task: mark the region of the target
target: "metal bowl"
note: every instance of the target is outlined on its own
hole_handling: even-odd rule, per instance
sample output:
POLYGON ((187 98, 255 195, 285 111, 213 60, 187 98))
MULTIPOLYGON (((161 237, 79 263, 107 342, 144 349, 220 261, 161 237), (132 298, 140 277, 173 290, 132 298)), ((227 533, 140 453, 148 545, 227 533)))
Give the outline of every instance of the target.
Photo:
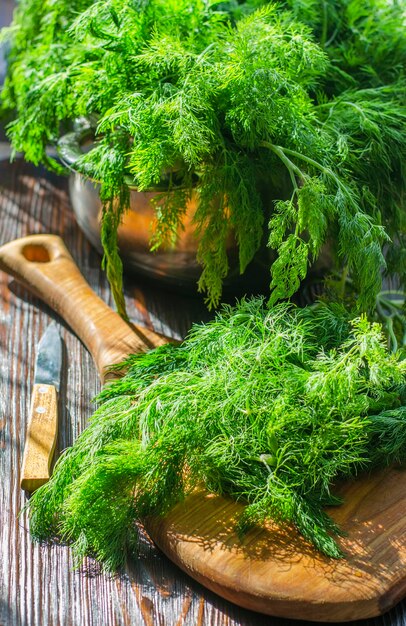
MULTIPOLYGON (((196 258, 199 241, 193 219, 198 204, 198 193, 193 192, 174 244, 151 252, 150 243, 156 210, 153 200, 162 192, 152 191, 139 191, 130 186, 130 208, 125 214, 118 231, 118 243, 124 269, 174 285, 195 288, 202 269, 196 258)), ((67 134, 58 142, 58 151, 63 162, 71 171, 69 182, 70 199, 78 224, 91 244, 101 252, 100 227, 102 208, 98 184, 75 171, 75 163, 85 150, 84 143, 89 137, 89 130, 83 130, 67 134)), ((228 245, 228 253, 231 270, 227 282, 238 276, 238 253, 234 237, 230 234, 228 245)))

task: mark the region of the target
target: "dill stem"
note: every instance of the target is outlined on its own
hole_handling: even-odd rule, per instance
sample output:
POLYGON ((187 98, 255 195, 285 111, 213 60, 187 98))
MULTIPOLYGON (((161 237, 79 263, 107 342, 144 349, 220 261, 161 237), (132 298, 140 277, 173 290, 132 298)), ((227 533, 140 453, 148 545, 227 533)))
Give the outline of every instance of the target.
POLYGON ((345 265, 343 269, 342 274, 340 281, 340 297, 342 301, 344 301, 345 289, 347 281, 349 270, 348 265, 345 265))
POLYGON ((341 182, 333 171, 329 168, 320 164, 320 163, 309 157, 294 150, 284 147, 275 145, 266 141, 262 141, 260 145, 273 151, 289 169, 290 167, 305 180, 306 176, 286 155, 292 156, 311 165, 323 173, 332 177, 338 186, 342 186, 341 182))
MULTIPOLYGON (((261 147, 265 147, 272 151, 277 155, 287 168, 290 174, 292 180, 292 173, 296 174, 304 181, 306 180, 306 176, 299 167, 294 164, 291 160, 287 158, 285 152, 287 151, 283 148, 266 141, 262 141, 260 144, 261 147)), ((295 180, 295 185, 296 189, 298 188, 295 180)))
POLYGON ((294 150, 284 147, 285 148, 279 147, 284 153, 299 159, 307 163, 322 172, 330 176, 334 179, 338 186, 341 186, 341 182, 333 171, 329 168, 320 164, 320 163, 309 157, 294 150))
POLYGON ((263 141, 260 145, 269 149, 279 156, 281 160, 288 168, 292 166, 293 171, 300 172, 301 179, 305 180, 308 178, 286 155, 292 156, 308 164, 333 179, 339 190, 345 195, 353 206, 354 202, 349 191, 335 173, 328 167, 324 166, 310 157, 288 148, 274 145, 269 142, 263 141))
POLYGON ((321 46, 324 48, 326 45, 328 26, 328 21, 327 4, 326 0, 323 0, 322 5, 323 18, 322 25, 322 32, 320 42, 321 46))

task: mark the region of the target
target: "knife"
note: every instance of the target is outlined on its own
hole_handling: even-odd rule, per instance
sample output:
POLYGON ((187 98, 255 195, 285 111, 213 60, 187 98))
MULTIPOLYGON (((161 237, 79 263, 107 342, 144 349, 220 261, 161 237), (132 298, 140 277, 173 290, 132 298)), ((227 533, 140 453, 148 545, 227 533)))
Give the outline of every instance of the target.
POLYGON ((58 416, 57 412, 58 398, 62 361, 62 341, 56 323, 52 322, 49 326, 39 342, 36 361, 34 383, 23 458, 21 477, 21 488, 31 493, 49 480, 50 470, 58 432, 58 416))

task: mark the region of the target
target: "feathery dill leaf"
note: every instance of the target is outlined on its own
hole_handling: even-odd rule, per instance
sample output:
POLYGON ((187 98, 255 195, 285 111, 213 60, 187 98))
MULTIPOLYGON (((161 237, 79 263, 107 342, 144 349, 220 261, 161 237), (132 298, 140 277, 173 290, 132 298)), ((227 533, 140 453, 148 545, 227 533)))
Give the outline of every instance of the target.
POLYGON ((21 0, 12 26, 5 32, 10 41, 8 74, 2 94, 3 111, 13 118, 7 128, 14 150, 24 152, 27 159, 61 171, 60 165, 46 154, 47 144, 57 143, 61 130, 70 126, 75 118, 91 115, 97 122, 94 147, 76 163, 79 171, 100 182, 104 206, 102 236, 104 262, 118 308, 123 313, 121 266, 117 244, 117 227, 128 204, 128 184, 144 191, 167 183, 166 192, 176 189, 175 198, 157 203, 156 229, 151 241, 152 250, 175 239, 192 192, 196 188, 201 200, 194 220, 201 239, 197 255, 202 268, 198 289, 205 292, 209 307, 220 303, 223 281, 229 270, 227 244, 233 231, 239 248, 239 266, 242 273, 267 237, 272 248, 271 303, 291 297, 326 245, 332 249, 332 271, 348 273, 356 287, 360 309, 371 309, 379 291, 382 271, 398 274, 406 282, 404 183, 405 132, 404 83, 406 40, 401 4, 375 0, 288 0, 274 3, 262 0, 240 2, 91 0, 60 0, 56 2, 21 0), (383 260, 382 250, 387 248, 388 265, 383 260))
POLYGON ((335 559, 343 555, 335 538, 341 532, 328 515, 327 506, 338 503, 332 486, 338 478, 354 476, 361 471, 406 459, 405 399, 406 361, 388 353, 381 326, 364 318, 353 318, 337 305, 299 309, 283 304, 267 309, 262 299, 243 300, 235 307, 225 306, 212 322, 194 326, 183 344, 163 346, 144 355, 130 355, 122 367, 128 371, 122 379, 107 384, 98 397, 99 405, 88 425, 72 447, 62 454, 48 483, 35 492, 28 504, 31 532, 36 538, 59 536, 72 542, 78 560, 88 554, 95 555, 109 569, 118 567, 136 544, 136 521, 146 515, 162 515, 199 484, 215 493, 226 494, 247 504, 238 525, 240 531, 271 518, 282 524, 292 525, 319 550, 335 559))

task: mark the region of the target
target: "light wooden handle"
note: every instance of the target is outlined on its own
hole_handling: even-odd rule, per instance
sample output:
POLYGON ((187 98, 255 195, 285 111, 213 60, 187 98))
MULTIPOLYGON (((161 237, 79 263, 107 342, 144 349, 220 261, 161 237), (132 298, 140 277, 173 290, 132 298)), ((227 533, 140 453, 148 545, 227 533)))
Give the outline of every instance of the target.
POLYGON ((49 480, 52 460, 56 442, 58 429, 57 393, 54 385, 37 384, 34 385, 24 451, 21 476, 21 488, 31 493, 49 480))
POLYGON ((83 342, 91 354, 103 382, 105 378, 108 366, 122 361, 128 354, 144 351, 168 341, 157 333, 128 324, 108 307, 92 290, 83 277, 60 237, 52 235, 31 235, 11 242, 0 247, 0 268, 10 274, 45 302, 64 319, 83 342))

